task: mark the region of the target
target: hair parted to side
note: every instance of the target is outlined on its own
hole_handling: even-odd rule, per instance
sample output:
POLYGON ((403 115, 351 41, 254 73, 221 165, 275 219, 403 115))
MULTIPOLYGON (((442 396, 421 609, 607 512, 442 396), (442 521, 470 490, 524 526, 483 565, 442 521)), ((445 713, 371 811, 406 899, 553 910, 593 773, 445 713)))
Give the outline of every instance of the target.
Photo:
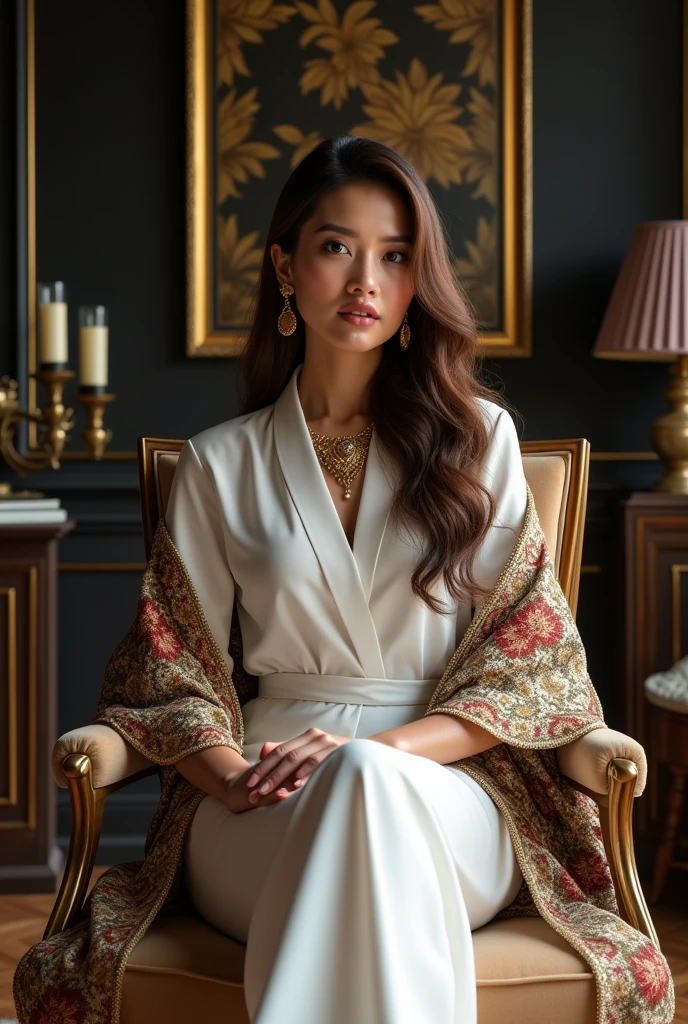
POLYGON ((322 197, 334 189, 357 182, 376 183, 394 190, 411 214, 413 239, 411 271, 415 291, 408 315, 412 341, 406 352, 400 348, 396 334, 382 346, 382 358, 371 387, 371 414, 381 446, 398 468, 400 481, 391 511, 397 520, 425 539, 422 557, 411 578, 413 592, 437 613, 450 611, 429 589, 441 576, 449 594, 458 600, 474 600, 486 595, 473 576, 472 563, 496 512, 493 498, 479 480, 480 468, 489 444, 488 423, 478 404, 479 397, 499 402, 499 397, 477 379, 477 327, 451 267, 449 245, 440 216, 431 194, 412 166, 394 150, 375 140, 347 135, 324 140, 296 166, 279 195, 267 236, 251 331, 239 364, 242 415, 274 403, 305 356, 305 327, 299 315, 297 330, 287 338, 278 333, 277 322, 283 303, 269 249, 278 242, 285 252, 295 252, 301 227, 312 215, 322 197))

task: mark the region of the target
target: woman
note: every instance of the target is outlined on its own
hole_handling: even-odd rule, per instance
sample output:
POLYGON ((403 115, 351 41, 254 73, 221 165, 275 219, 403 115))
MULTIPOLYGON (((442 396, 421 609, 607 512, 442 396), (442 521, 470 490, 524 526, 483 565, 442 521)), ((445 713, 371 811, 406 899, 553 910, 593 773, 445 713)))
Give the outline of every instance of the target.
POLYGON ((578 633, 554 571, 524 477, 514 423, 475 378, 475 327, 455 282, 438 214, 427 189, 404 159, 375 141, 345 137, 322 142, 294 171, 279 198, 269 233, 252 330, 243 359, 243 414, 196 435, 182 449, 166 516, 157 529, 134 623, 108 662, 96 717, 160 767, 161 799, 141 862, 114 866, 97 881, 76 924, 28 951, 14 976, 19 1024, 118 1024, 126 959, 157 914, 187 897, 213 926, 246 943, 245 991, 252 1024, 476 1024, 471 931, 498 915, 539 914, 587 960, 596 976, 599 1024, 670 1024, 674 1002, 668 964, 651 942, 619 917, 595 804, 572 788, 558 772, 555 748, 605 725, 578 633))
POLYGON ((303 1022, 475 1021, 476 1003, 471 932, 513 901, 523 881, 504 819, 484 790, 460 769, 444 767, 499 742, 480 726, 446 714, 421 717, 470 619, 470 599, 493 589, 522 527, 527 497, 517 436, 509 414, 491 401, 474 377, 475 329, 446 259, 440 221, 427 191, 404 159, 374 141, 345 137, 322 143, 293 173, 277 203, 267 242, 256 317, 243 361, 246 396, 243 415, 205 431, 184 444, 165 517, 230 672, 229 635, 236 594, 246 670, 260 678, 259 697, 244 705, 244 756, 224 746, 200 751, 176 763, 177 770, 208 795, 195 814, 186 854, 187 879, 197 910, 216 927, 248 945, 244 988, 252 1021, 278 1024, 286 1003, 299 1007, 303 1022), (417 535, 406 538, 392 517, 400 510, 417 535), (297 310, 279 320, 283 294, 297 310), (418 534, 430 542, 425 556, 418 534))

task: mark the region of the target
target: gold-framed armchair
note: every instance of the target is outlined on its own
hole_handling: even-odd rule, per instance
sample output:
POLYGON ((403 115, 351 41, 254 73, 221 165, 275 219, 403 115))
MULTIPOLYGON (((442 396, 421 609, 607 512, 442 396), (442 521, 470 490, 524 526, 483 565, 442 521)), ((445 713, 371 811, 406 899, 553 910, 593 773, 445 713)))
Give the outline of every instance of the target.
MULTIPOLYGON (((244 947, 211 927, 195 915, 158 918, 129 956, 124 976, 121 1024, 181 1024, 201 1010, 205 1019, 235 1024, 249 1024, 242 987, 244 947)), ((492 1024, 505 1018, 531 1024, 557 1019, 558 1024, 596 1024, 596 996, 594 979, 586 963, 542 918, 516 918, 492 922, 473 933, 477 982, 479 1024, 492 1024)), ((45 932, 46 938, 69 926, 82 906, 95 860, 106 796, 158 769, 107 726, 92 725, 64 734, 54 747, 53 764, 57 784, 69 788, 72 810, 71 838, 64 878, 45 932)), ((590 796, 599 804, 604 840, 621 912, 626 920, 658 944, 636 871, 632 833, 633 800, 645 789, 646 761, 643 749, 635 740, 613 730, 599 729, 557 750, 559 768, 575 787, 590 796)), ((589 443, 583 439, 521 443, 524 468, 560 582, 574 614, 576 610, 587 494, 589 443)), ((148 555, 156 525, 165 510, 182 440, 143 438, 139 442, 139 467, 145 543, 148 555)))

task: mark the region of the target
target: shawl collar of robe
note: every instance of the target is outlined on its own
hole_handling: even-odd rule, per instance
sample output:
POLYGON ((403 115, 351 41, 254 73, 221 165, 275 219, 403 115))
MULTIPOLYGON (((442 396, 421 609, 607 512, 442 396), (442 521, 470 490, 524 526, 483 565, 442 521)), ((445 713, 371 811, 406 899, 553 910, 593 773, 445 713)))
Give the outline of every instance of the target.
MULTIPOLYGON (((478 723, 505 742, 482 754, 456 763, 489 793, 504 814, 525 881, 517 899, 497 917, 540 914, 589 964, 596 980, 598 1024, 670 1024, 674 1015, 674 992, 667 961, 653 943, 619 916, 595 801, 574 789, 558 771, 555 748, 604 725, 598 699, 587 673, 584 649, 551 564, 530 491, 525 522, 513 553, 493 591, 481 605, 437 687, 426 713, 447 713, 478 723)), ((126 958, 159 912, 189 908, 182 882, 182 850, 192 817, 204 795, 176 772, 175 763, 190 752, 221 744, 241 751, 244 728, 237 690, 206 621, 192 583, 162 521, 143 577, 137 617, 107 665, 96 722, 107 724, 161 768, 161 800, 147 837, 145 861, 113 866, 95 884, 75 925, 36 945, 23 956, 14 978, 14 995, 20 1024, 118 1024, 126 958)), ((292 481, 297 489, 313 477, 306 464, 292 481)), ((232 650, 237 668, 241 665, 241 649, 232 650)))
POLYGON ((389 470, 383 464, 376 433, 373 432, 364 470, 364 479, 352 550, 331 497, 309 434, 297 390, 299 366, 274 406, 274 426, 275 446, 286 484, 356 651, 366 678, 386 678, 382 655, 369 604, 375 570, 393 498, 393 488, 389 470))

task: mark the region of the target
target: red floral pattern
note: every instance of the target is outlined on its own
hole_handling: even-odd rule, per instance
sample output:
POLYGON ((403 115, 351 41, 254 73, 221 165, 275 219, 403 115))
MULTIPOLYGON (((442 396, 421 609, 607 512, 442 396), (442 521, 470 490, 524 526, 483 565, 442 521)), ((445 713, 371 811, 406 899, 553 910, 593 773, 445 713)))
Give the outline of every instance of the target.
POLYGON ((657 1007, 664 998, 671 982, 671 978, 665 959, 652 943, 648 943, 639 951, 630 957, 630 967, 642 996, 653 1009, 657 1007))
POLYGON ((528 566, 535 568, 541 568, 545 563, 549 556, 544 538, 539 542, 527 544, 525 548, 525 559, 528 566))
POLYGON ((55 987, 51 987, 45 993, 39 1005, 29 1019, 29 1024, 84 1024, 86 1019, 84 1006, 80 994, 72 990, 55 987))
POLYGON ((593 952, 610 960, 619 955, 619 947, 610 940, 605 938, 592 937, 583 940, 584 945, 593 952))
POLYGON ((180 657, 183 648, 173 629, 168 626, 160 609, 151 598, 147 597, 140 600, 136 625, 136 635, 139 643, 149 643, 156 657, 169 661, 175 661, 180 657))
POLYGON ((613 883, 607 861, 604 855, 596 850, 582 849, 574 852, 566 859, 565 864, 566 869, 569 873, 581 886, 587 893, 601 893, 607 891, 613 883))
POLYGON ((542 597, 538 596, 526 606, 512 615, 495 633, 495 641, 499 647, 509 658, 520 659, 529 657, 541 646, 553 647, 561 640, 564 630, 563 622, 542 597))

